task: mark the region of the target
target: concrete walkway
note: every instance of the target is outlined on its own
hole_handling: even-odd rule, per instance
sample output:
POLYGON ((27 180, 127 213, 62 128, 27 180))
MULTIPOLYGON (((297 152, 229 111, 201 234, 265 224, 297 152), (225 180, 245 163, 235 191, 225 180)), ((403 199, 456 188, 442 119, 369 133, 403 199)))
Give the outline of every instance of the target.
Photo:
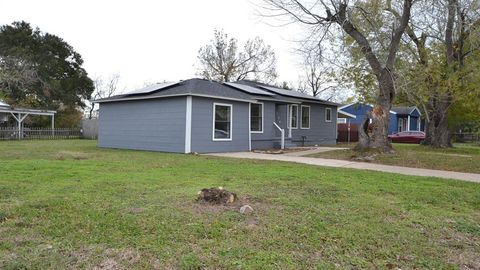
POLYGON ((320 153, 338 150, 345 150, 349 148, 331 147, 316 147, 316 148, 300 151, 288 152, 284 153, 284 155, 291 156, 305 156, 320 153))
POLYGON ((238 158, 249 159, 270 160, 291 162, 307 164, 320 166, 333 167, 358 169, 378 171, 392 173, 415 176, 419 176, 434 177, 460 180, 480 183, 480 174, 466 173, 447 171, 436 170, 395 166, 377 164, 362 162, 355 162, 344 160, 339 160, 296 156, 281 154, 265 154, 249 152, 236 152, 232 153, 220 153, 208 154, 208 155, 220 157, 238 158))

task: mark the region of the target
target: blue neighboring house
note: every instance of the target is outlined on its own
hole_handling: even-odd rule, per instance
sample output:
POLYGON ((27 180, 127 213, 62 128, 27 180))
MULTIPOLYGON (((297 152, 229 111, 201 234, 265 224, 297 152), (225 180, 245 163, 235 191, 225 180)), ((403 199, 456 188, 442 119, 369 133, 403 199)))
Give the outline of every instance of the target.
MULTIPOLYGON (((416 106, 396 106, 391 109, 390 113, 389 134, 391 134, 403 131, 423 131, 423 126, 421 117, 421 113, 416 106)), ((367 112, 373 108, 373 105, 356 102, 339 107, 338 112, 339 116, 338 121, 340 123, 346 123, 347 121, 353 124, 360 125, 364 119, 367 112), (346 116, 345 118, 341 118, 342 115, 346 116)))

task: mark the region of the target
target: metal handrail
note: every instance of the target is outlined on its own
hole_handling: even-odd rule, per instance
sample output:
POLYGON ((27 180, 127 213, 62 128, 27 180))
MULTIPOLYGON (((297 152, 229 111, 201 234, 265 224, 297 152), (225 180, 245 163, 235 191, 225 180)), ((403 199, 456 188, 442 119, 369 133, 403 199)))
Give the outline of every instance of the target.
POLYGON ((281 132, 281 149, 283 150, 285 147, 285 130, 280 127, 277 123, 273 122, 274 126, 281 132))

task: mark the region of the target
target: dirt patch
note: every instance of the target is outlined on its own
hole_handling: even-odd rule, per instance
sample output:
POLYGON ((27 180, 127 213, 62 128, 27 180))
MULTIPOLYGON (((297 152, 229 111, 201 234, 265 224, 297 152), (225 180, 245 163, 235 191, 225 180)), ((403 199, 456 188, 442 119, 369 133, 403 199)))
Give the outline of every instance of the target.
POLYGON ((456 154, 442 153, 438 153, 432 152, 433 154, 438 155, 448 156, 457 157, 461 157, 470 158, 474 157, 472 155, 460 154, 456 154))
POLYGON ((89 157, 86 153, 69 151, 61 151, 57 153, 55 159, 60 160, 65 160, 69 159, 78 160, 85 160, 89 158, 89 157))
POLYGON ((469 270, 472 269, 480 269, 480 244, 480 238, 470 234, 466 234, 453 229, 449 229, 445 231, 444 236, 440 241, 440 243, 448 248, 447 261, 452 264, 457 265, 461 269, 469 270))
POLYGON ((128 269, 130 269, 132 265, 136 264, 139 261, 140 257, 139 253, 135 250, 131 248, 130 248, 120 250, 116 249, 107 249, 105 252, 106 259, 96 266, 91 269, 99 270, 128 269))
POLYGON ((194 211, 194 212, 199 214, 210 213, 217 213, 229 211, 236 211, 238 212, 241 206, 248 203, 249 200, 248 197, 239 197, 234 203, 226 204, 214 204, 203 202, 192 202, 190 206, 194 211))
POLYGON ((91 246, 87 246, 71 252, 67 254, 69 269, 76 269, 83 268, 99 270, 112 270, 131 269, 140 259, 140 253, 136 250, 132 248, 118 249, 105 249, 105 247, 100 245, 95 245, 91 246))
POLYGON ((258 225, 258 221, 253 221, 249 224, 250 223, 246 222, 252 218, 258 217, 259 214, 265 213, 273 209, 279 212, 280 207, 261 200, 255 199, 247 195, 238 196, 236 202, 229 204, 214 204, 199 202, 192 202, 186 205, 185 206, 196 214, 204 215, 205 214, 219 214, 225 212, 231 211, 235 212, 239 212, 241 207, 245 205, 251 206, 254 210, 251 216, 249 214, 245 224, 247 226, 254 227, 258 225))

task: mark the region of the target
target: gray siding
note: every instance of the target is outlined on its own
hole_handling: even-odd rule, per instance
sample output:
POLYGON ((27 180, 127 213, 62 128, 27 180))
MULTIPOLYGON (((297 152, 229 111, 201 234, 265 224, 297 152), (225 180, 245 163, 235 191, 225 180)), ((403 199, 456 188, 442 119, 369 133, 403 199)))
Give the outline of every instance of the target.
POLYGON ((192 99, 192 133, 191 152, 224 152, 245 151, 249 151, 249 103, 226 100, 197 97, 193 96, 192 99), (212 137, 213 125, 213 103, 218 103, 231 104, 232 106, 233 123, 232 128, 232 141, 213 141, 212 137))
POLYGON ((133 149, 172 152, 185 152, 185 146, 186 97, 171 98, 146 100, 120 102, 104 103, 100 105, 98 147, 133 149))
MULTIPOLYGON (((325 144, 330 145, 336 144, 336 107, 330 107, 332 110, 332 122, 325 122, 325 111, 326 105, 311 103, 303 103, 302 105, 310 106, 311 113, 310 120, 310 129, 300 129, 301 119, 301 106, 299 103, 298 121, 299 129, 292 129, 292 143, 300 146, 302 143, 302 136, 306 136, 305 145, 325 144)), ((272 148, 279 145, 280 141, 280 132, 274 127, 273 122, 275 121, 281 128, 285 129, 285 133, 286 139, 285 143, 289 144, 290 140, 286 138, 289 136, 288 127, 288 120, 287 115, 289 114, 287 105, 283 104, 275 104, 274 102, 264 101, 264 133, 252 133, 252 149, 259 149, 272 148)))
POLYGON ((299 106, 298 118, 298 129, 292 129, 292 142, 300 146, 302 142, 302 136, 306 136, 305 145, 312 145, 321 144, 332 145, 336 144, 337 107, 330 107, 325 105, 309 103, 304 103, 301 105, 306 105, 310 106, 310 129, 301 129, 301 106, 299 106), (325 108, 328 107, 332 109, 332 122, 325 122, 325 108))

